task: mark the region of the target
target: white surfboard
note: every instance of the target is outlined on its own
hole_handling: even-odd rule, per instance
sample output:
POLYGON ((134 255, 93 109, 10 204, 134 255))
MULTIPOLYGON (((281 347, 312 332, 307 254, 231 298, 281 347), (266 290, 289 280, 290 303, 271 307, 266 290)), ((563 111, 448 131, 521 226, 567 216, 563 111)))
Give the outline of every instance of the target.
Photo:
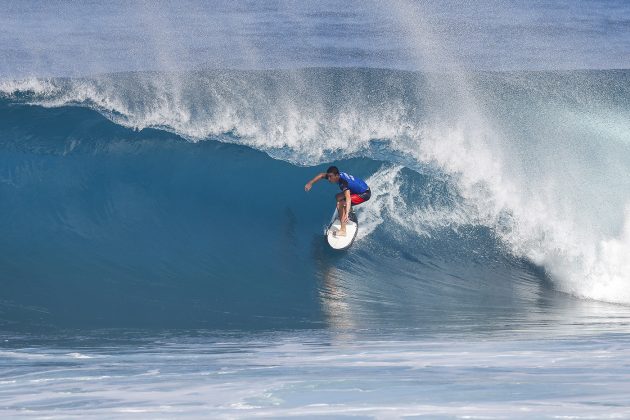
POLYGON ((346 236, 337 236, 336 233, 341 229, 341 224, 337 215, 337 211, 336 209, 329 225, 325 232, 326 237, 329 244, 333 249, 340 250, 348 249, 352 244, 358 232, 358 222, 355 212, 351 211, 348 222, 346 225, 346 236))

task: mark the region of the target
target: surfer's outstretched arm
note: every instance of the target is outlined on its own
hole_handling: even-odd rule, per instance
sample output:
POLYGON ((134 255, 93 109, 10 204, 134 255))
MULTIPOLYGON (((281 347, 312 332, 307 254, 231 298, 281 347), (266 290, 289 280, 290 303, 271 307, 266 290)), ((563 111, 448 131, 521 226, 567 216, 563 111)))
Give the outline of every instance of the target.
POLYGON ((325 179, 327 174, 325 173, 321 173, 317 175, 305 185, 305 191, 309 191, 314 183, 322 179, 325 179))

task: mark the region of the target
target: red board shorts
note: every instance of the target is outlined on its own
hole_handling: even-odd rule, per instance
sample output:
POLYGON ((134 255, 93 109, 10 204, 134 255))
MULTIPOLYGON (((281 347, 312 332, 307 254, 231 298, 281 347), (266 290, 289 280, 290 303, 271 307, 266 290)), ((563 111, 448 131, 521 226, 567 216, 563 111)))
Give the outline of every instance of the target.
POLYGON ((370 189, 369 189, 364 192, 360 194, 351 194, 350 196, 352 205, 357 205, 369 200, 371 196, 371 192, 370 189))

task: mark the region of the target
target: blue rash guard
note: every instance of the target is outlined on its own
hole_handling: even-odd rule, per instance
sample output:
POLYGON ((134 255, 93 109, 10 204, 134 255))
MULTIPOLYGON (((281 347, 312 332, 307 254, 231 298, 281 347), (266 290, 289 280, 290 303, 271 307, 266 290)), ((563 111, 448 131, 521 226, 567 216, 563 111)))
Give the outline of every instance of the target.
POLYGON ((348 174, 344 172, 339 173, 340 178, 338 182, 340 188, 342 192, 349 189, 351 194, 362 194, 366 192, 369 188, 366 182, 361 179, 348 174))

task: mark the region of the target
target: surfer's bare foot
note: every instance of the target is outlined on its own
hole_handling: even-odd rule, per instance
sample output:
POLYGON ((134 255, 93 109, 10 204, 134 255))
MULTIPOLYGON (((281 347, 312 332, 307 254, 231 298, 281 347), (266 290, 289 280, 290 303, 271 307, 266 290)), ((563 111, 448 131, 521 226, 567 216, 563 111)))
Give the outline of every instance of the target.
POLYGON ((346 236, 346 232, 344 231, 339 230, 339 231, 334 232, 334 236, 346 236))

